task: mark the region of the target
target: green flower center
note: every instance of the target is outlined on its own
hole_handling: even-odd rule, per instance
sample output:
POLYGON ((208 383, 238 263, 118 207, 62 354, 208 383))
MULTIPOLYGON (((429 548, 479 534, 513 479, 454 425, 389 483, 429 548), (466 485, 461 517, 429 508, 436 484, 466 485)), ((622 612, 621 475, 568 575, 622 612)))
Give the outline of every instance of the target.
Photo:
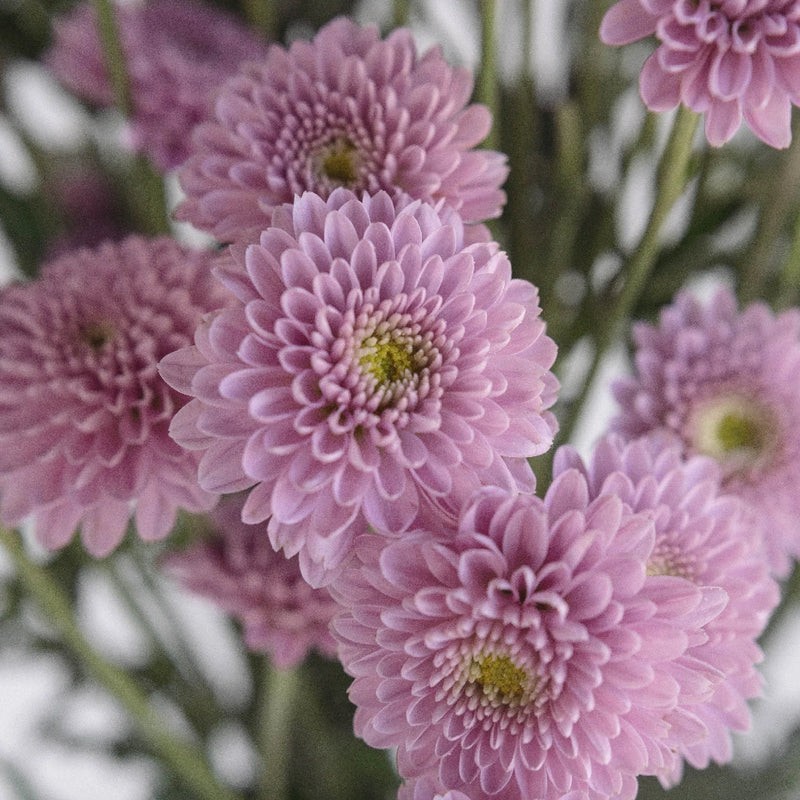
POLYGON ((488 654, 473 658, 469 672, 470 681, 481 686, 483 693, 486 697, 508 703, 521 700, 526 693, 529 681, 526 672, 515 664, 507 655, 488 654))
POLYGON ((384 387, 390 386, 417 372, 412 344, 399 339, 392 339, 382 342, 377 342, 374 337, 369 337, 362 342, 359 364, 361 368, 372 375, 379 386, 384 387))
POLYGON ((360 157, 357 149, 348 139, 339 139, 321 148, 314 159, 317 173, 335 184, 347 187, 352 186, 357 182, 359 175, 360 157))
POLYGON ((717 398, 698 407, 690 419, 690 440, 695 451, 713 458, 721 464, 727 475, 746 472, 771 455, 777 438, 773 416, 767 408, 749 398, 738 395, 731 395, 717 398))
POLYGON ((79 331, 79 339, 93 350, 98 352, 114 339, 116 331, 113 325, 109 322, 101 320, 82 325, 79 331))

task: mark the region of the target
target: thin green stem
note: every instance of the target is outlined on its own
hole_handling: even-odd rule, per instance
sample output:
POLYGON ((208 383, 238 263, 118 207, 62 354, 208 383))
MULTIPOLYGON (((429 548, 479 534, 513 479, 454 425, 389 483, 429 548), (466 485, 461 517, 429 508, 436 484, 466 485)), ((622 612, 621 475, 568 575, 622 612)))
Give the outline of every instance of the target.
MULTIPOLYGON (((492 119, 497 121, 499 108, 499 87, 497 67, 496 4, 496 0, 480 0, 481 30, 481 59, 480 70, 476 92, 477 101, 486 105, 492 114, 492 119)), ((492 149, 496 148, 498 137, 496 123, 484 142, 484 146, 492 149)))
POLYGON ((237 800, 237 796, 220 784, 198 748, 177 737, 154 709, 145 693, 124 671, 98 653, 90 644, 78 626, 69 601, 62 588, 46 570, 29 559, 21 539, 16 532, 0 527, 0 541, 5 547, 15 566, 20 580, 30 595, 38 604, 50 624, 66 647, 70 649, 91 675, 104 686, 129 714, 144 738, 170 769, 203 800, 237 800))
POLYGON ((410 0, 394 0, 393 5, 393 28, 401 27, 407 25, 410 12, 410 0))
POLYGON ((98 21, 98 29, 116 106, 126 118, 130 118, 132 114, 131 88, 126 64, 114 11, 111 0, 94 0, 98 21))
POLYGON ((686 186, 694 136, 699 119, 697 114, 681 106, 676 115, 671 132, 658 165, 656 179, 656 195, 647 225, 636 249, 628 261, 624 270, 622 287, 607 313, 599 319, 600 326, 595 339, 595 353, 580 393, 570 406, 566 418, 562 420, 559 436, 562 441, 568 441, 588 395, 601 363, 619 334, 621 326, 628 320, 650 277, 660 249, 660 236, 663 223, 686 186))
POLYGON ((259 726, 262 762, 261 787, 260 800, 285 800, 287 793, 289 772, 290 750, 289 746, 291 725, 296 706, 297 692, 300 685, 298 671, 291 669, 276 669, 265 657, 265 673, 262 683, 262 699, 259 726))
POLYGON ((245 16, 251 28, 260 33, 268 40, 272 40, 276 38, 277 30, 277 8, 274 0, 243 0, 243 5, 245 16))

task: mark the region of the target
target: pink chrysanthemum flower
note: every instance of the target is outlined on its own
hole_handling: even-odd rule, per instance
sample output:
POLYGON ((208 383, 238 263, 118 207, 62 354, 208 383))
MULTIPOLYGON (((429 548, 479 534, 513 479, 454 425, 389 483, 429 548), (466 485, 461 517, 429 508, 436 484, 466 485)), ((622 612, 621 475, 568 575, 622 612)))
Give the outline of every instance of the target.
POLYGON ((775 315, 764 303, 753 303, 740 312, 732 292, 721 289, 705 307, 686 292, 679 295, 673 305, 663 310, 658 325, 639 323, 633 329, 637 375, 617 382, 612 389, 622 408, 611 427, 631 439, 660 428, 679 436, 686 454, 706 454, 717 460, 723 469, 725 490, 741 496, 754 511, 753 517, 765 536, 769 561, 777 575, 787 574, 790 556, 800 556, 800 493, 800 405, 797 401, 797 388, 800 384, 800 311, 792 310, 775 315))
POLYGON ((200 511, 211 507, 215 498, 197 484, 197 456, 179 448, 167 433, 174 411, 187 401, 159 378, 156 365, 163 356, 189 343, 202 314, 225 303, 225 296, 210 274, 211 254, 186 250, 172 240, 131 237, 118 244, 107 244, 65 255, 46 265, 37 281, 5 288, 0 294, 0 516, 5 524, 16 524, 32 513, 38 538, 50 549, 66 545, 79 525, 85 548, 98 557, 114 549, 126 531, 134 500, 137 533, 146 540, 162 538, 170 531, 177 507, 200 511))
MULTIPOLYGON (((721 493, 719 466, 711 459, 697 455, 684 460, 675 438, 653 435, 625 444, 619 437, 609 436, 599 442, 587 467, 570 448, 560 448, 555 457, 554 475, 576 467, 586 476, 592 499, 611 493, 624 501, 634 512, 651 515, 655 528, 655 544, 647 559, 647 577, 642 592, 658 603, 672 603, 681 596, 687 581, 697 585, 722 588, 728 596, 728 605, 704 626, 684 655, 675 660, 673 676, 680 688, 679 713, 702 725, 706 733, 697 741, 680 749, 680 754, 696 768, 705 768, 711 759, 723 764, 732 757, 730 730, 745 731, 751 722, 747 700, 761 693, 761 679, 755 667, 763 655, 756 642, 779 598, 778 586, 770 576, 762 541, 739 499, 721 493), (710 665, 720 673, 711 695, 700 703, 695 700, 698 662, 710 665)), ((665 785, 679 782, 682 761, 658 775, 665 785)), ((686 725, 674 712, 665 718, 678 730, 686 725)))
POLYGON ((773 147, 786 148, 791 140, 791 106, 800 103, 800 2, 796 0, 621 0, 609 9, 602 22, 600 36, 606 44, 623 45, 654 34, 660 45, 645 63, 640 78, 640 92, 645 103, 652 111, 667 111, 681 103, 695 111, 705 113, 705 131, 710 144, 720 145, 729 140, 738 129, 743 118, 756 135, 773 147))
POLYGON ((276 210, 258 245, 233 249, 235 264, 219 273, 240 302, 199 327, 195 346, 173 354, 162 362, 162 374, 173 387, 196 398, 176 415, 171 434, 186 447, 204 450, 199 479, 205 489, 222 493, 254 487, 242 513, 250 524, 267 519, 274 546, 300 556, 304 577, 317 586, 347 556, 357 515, 383 533, 401 532, 411 524, 424 498, 444 498, 470 490, 478 482, 531 485, 532 474, 523 459, 550 448, 556 420, 547 410, 556 398, 557 382, 549 370, 557 351, 541 320, 536 288, 511 276, 510 262, 494 243, 462 246, 460 220, 452 213, 446 223, 433 207, 416 201, 396 206, 386 192, 361 199, 341 188, 326 201, 311 192, 276 210))
POLYGON ((210 515, 212 534, 183 552, 172 554, 167 561, 168 568, 187 588, 212 600, 242 623, 245 643, 250 649, 267 653, 278 668, 287 669, 299 665, 312 649, 330 657, 335 656, 335 643, 327 628, 338 607, 326 589, 313 589, 301 576, 296 558, 289 559, 272 548, 264 525, 247 525, 241 521, 241 501, 237 498, 226 498, 210 515))
MULTIPOLYGON (((724 592, 687 584, 668 610, 641 593, 646 581, 646 560, 655 543, 652 519, 632 512, 613 494, 590 500, 585 478, 575 469, 556 477, 545 498, 488 487, 480 490, 463 508, 456 535, 437 539, 427 531, 413 531, 394 541, 364 534, 356 542, 357 565, 345 569, 331 591, 346 610, 332 624, 343 666, 354 678, 350 691, 356 733, 373 747, 397 747, 399 774, 408 779, 437 773, 442 785, 465 793, 474 800, 485 798, 559 800, 570 792, 584 798, 634 798, 639 772, 668 768, 673 760, 673 732, 665 719, 677 702, 677 685, 668 667, 688 646, 687 631, 698 631, 724 604, 724 592)), ((701 676, 712 671, 701 665, 701 676)))
POLYGON ((468 104, 474 82, 466 69, 450 67, 436 48, 418 57, 410 31, 398 28, 382 41, 375 26, 363 28, 341 17, 322 28, 311 42, 295 42, 287 49, 274 44, 261 64, 249 64, 227 83, 216 102, 216 120, 200 127, 195 137, 196 150, 179 174, 188 198, 179 208, 176 216, 212 233, 221 241, 257 241, 259 232, 268 226, 273 208, 308 190, 326 198, 335 187, 346 187, 358 193, 386 190, 395 197, 402 193, 431 203, 443 199, 469 223, 498 216, 506 197, 499 188, 508 173, 503 154, 474 148, 488 134, 492 120, 485 106, 468 104))
MULTIPOLYGON (((116 18, 131 84, 132 118, 129 122, 131 145, 145 154, 160 168, 166 170, 181 164, 189 153, 190 134, 196 125, 211 116, 214 92, 244 61, 263 58, 267 45, 231 15, 196 0, 153 0, 140 6, 118 6, 116 18)), ((88 101, 104 106, 112 105, 114 98, 98 33, 96 14, 91 3, 82 3, 55 22, 53 43, 44 62, 66 87, 88 101)))

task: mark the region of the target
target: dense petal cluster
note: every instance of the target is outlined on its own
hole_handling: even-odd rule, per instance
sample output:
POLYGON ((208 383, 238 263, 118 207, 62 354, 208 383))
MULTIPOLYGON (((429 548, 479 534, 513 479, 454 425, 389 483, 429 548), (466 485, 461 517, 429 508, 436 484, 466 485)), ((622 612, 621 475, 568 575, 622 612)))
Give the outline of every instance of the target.
POLYGON ((800 527, 796 524, 800 511, 800 405, 797 401, 797 387, 800 383, 800 311, 794 309, 775 315, 764 303, 754 303, 739 312, 734 294, 723 288, 705 306, 686 292, 679 295, 673 304, 662 311, 658 325, 639 323, 634 328, 636 375, 616 382, 613 391, 622 408, 611 427, 631 439, 657 429, 679 436, 686 454, 702 453, 715 458, 723 469, 725 490, 742 497, 754 511, 753 520, 763 531, 772 568, 781 576, 789 570, 789 558, 800 556, 800 527))
POLYGON ((791 140, 791 107, 800 103, 800 2, 796 0, 621 0, 609 9, 601 24, 601 38, 608 44, 623 45, 654 34, 660 45, 644 64, 640 79, 640 89, 644 102, 653 111, 666 111, 681 103, 695 111, 705 113, 706 136, 712 145, 721 145, 733 136, 743 119, 756 135, 774 147, 787 147, 791 140))
MULTIPOLYGON (((210 116, 215 90, 246 60, 263 58, 267 48, 265 43, 231 15, 196 0, 155 0, 139 5, 122 5, 116 8, 116 19, 131 85, 132 117, 130 121, 131 143, 136 150, 146 153, 157 166, 167 170, 182 163, 188 154, 191 132, 197 124, 210 116)), ((64 85, 86 100, 104 106, 113 104, 113 93, 98 32, 96 13, 91 3, 81 3, 54 23, 54 42, 45 57, 45 63, 64 85)))
MULTIPOLYGON (((331 590, 346 610, 332 623, 343 665, 354 678, 349 695, 356 705, 355 731, 374 747, 398 747, 399 774, 408 779, 432 775, 445 787, 464 792, 471 800, 580 797, 591 798, 634 798, 638 774, 672 769, 676 745, 702 735, 701 726, 674 728, 669 718, 676 710, 679 688, 672 670, 703 626, 723 609, 725 591, 684 583, 667 604, 645 590, 647 560, 655 545, 652 517, 634 513, 613 493, 591 500, 585 478, 576 470, 563 471, 543 499, 490 486, 480 490, 463 508, 456 535, 438 539, 419 529, 393 541, 365 534, 357 539, 358 566, 346 569, 331 590)), ((712 668, 700 662, 693 667, 695 692, 709 691, 712 668)))
POLYGON ((532 474, 523 459, 549 449, 556 425, 548 409, 556 398, 557 382, 549 370, 557 351, 541 320, 536 288, 512 277, 509 261, 493 242, 462 246, 462 227, 454 215, 446 222, 432 206, 416 201, 395 203, 386 192, 361 199, 341 188, 326 201, 311 192, 276 210, 258 245, 233 249, 231 266, 218 272, 240 302, 199 326, 194 346, 173 354, 161 363, 162 374, 173 387, 195 398, 175 416, 171 434, 186 447, 203 450, 199 480, 206 490, 223 493, 253 487, 243 512, 246 522, 267 520, 273 544, 292 555, 300 551, 303 574, 316 585, 347 556, 356 517, 383 533, 407 530, 425 498, 450 498, 482 481, 497 485, 532 485, 532 474))
POLYGON ((460 791, 447 791, 431 776, 424 776, 423 778, 406 782, 399 790, 397 800, 473 800, 469 797, 460 791))
POLYGON ((326 198, 334 188, 344 187, 360 193, 384 190, 396 196, 402 193, 430 202, 443 199, 469 223, 498 216, 506 196, 499 188, 507 174, 504 156, 497 152, 473 149, 489 132, 492 117, 483 105, 468 105, 473 83, 469 71, 447 65, 437 48, 418 56, 410 31, 398 28, 383 41, 375 27, 362 28, 342 17, 323 27, 311 42, 296 41, 287 49, 273 44, 263 62, 248 64, 224 86, 216 102, 216 120, 200 126, 195 137, 195 151, 179 174, 188 199, 178 208, 178 217, 214 234, 220 241, 257 241, 259 232, 269 224, 272 208, 310 190, 326 198))
POLYGON ((288 669, 301 663, 312 648, 328 656, 335 655, 335 643, 327 628, 338 607, 326 589, 313 589, 301 576, 296 558, 288 559, 271 547, 264 525, 247 525, 241 521, 241 499, 233 497, 224 500, 210 515, 212 531, 208 537, 184 551, 169 556, 167 565, 186 587, 213 600, 242 623, 245 643, 250 649, 269 653, 272 662, 279 668, 288 669))
MULTIPOLYGON (((682 594, 684 582, 724 589, 729 601, 723 610, 696 633, 685 654, 674 661, 673 677, 681 689, 678 708, 666 718, 674 727, 700 723, 705 731, 699 740, 681 749, 681 754, 695 768, 707 767, 710 759, 723 763, 732 757, 730 730, 743 731, 749 726, 750 716, 747 700, 761 694, 761 680, 755 666, 763 656, 756 642, 779 598, 778 586, 771 578, 761 538, 753 527, 742 503, 731 495, 721 494, 719 466, 708 457, 694 456, 685 461, 674 438, 652 435, 625 445, 619 437, 609 436, 599 442, 588 466, 569 448, 558 449, 553 474, 577 467, 586 477, 592 499, 610 493, 622 499, 634 512, 650 514, 655 526, 655 544, 647 559, 647 577, 643 590, 657 603, 672 603, 682 594), (696 666, 700 661, 714 668, 713 692, 702 702, 696 701, 696 666)), ((676 783, 680 775, 680 762, 659 776, 665 784, 676 783)))
POLYGON ((200 511, 211 507, 215 498, 197 485, 197 455, 182 450, 167 434, 174 411, 187 401, 159 378, 156 365, 163 356, 189 343, 202 314, 224 304, 225 296, 210 274, 211 254, 186 250, 170 239, 128 238, 117 244, 106 244, 64 255, 44 266, 38 281, 10 286, 0 293, 0 512, 4 524, 16 524, 33 512, 37 537, 51 549, 67 544, 80 524, 83 543, 92 554, 105 555, 119 543, 128 525, 132 501, 136 500, 135 521, 139 536, 149 540, 164 537, 171 527, 177 507, 200 511))

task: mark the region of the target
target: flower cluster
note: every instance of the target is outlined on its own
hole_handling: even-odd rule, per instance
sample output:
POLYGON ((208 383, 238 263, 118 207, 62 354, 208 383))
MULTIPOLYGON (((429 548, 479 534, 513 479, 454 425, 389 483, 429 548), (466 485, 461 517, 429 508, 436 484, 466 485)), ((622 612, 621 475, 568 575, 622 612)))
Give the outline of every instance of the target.
MULTIPOLYGON (((245 644, 283 670, 299 665, 313 648, 338 659, 351 678, 355 733, 372 746, 396 750, 400 800, 634 800, 642 774, 674 785, 684 769, 731 759, 731 734, 750 724, 748 701, 761 693, 759 637, 780 597, 776 582, 800 553, 796 486, 800 480, 800 310, 775 313, 759 302, 740 310, 733 292, 722 290, 706 306, 684 291, 655 323, 633 328, 636 374, 615 384, 619 413, 586 460, 566 445, 555 450, 551 483, 542 491, 529 460, 554 448, 557 346, 547 331, 537 286, 512 274, 512 262, 485 225, 505 203, 506 156, 477 147, 492 126, 488 108, 469 102, 474 82, 468 70, 447 65, 438 47, 420 55, 407 28, 387 35, 339 17, 310 40, 266 46, 227 17, 184 0, 155 0, 141 8, 119 9, 118 22, 133 89, 133 140, 163 171, 178 165, 184 196, 175 215, 216 237, 219 247, 197 253, 168 238, 134 237, 65 253, 43 267, 37 279, 0 292, 0 518, 8 525, 33 517, 37 536, 50 549, 66 545, 77 529, 88 552, 103 557, 119 545, 131 521, 145 541, 166 537, 180 508, 203 513, 198 539, 164 562, 188 588, 212 598, 241 623, 245 644)), ((649 107, 663 110, 681 103, 706 114, 706 133, 714 145, 730 139, 743 117, 762 139, 779 147, 788 144, 790 106, 800 98, 800 1, 619 0, 603 18, 602 38, 618 45, 655 33, 661 44, 642 72, 641 91, 649 107)), ((66 84, 93 102, 108 104, 112 95, 90 7, 81 5, 60 23, 47 62, 66 84)))

